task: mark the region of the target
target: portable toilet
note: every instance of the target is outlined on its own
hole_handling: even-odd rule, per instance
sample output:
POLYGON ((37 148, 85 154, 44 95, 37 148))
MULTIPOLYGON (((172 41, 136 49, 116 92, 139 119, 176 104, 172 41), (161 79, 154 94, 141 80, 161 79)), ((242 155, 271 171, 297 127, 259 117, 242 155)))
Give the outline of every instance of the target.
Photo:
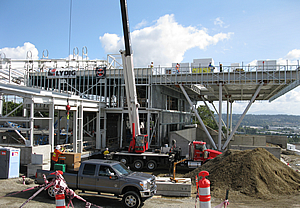
POLYGON ((5 179, 10 178, 14 178, 19 177, 20 163, 20 149, 16 148, 8 147, 1 147, 0 150, 0 178, 5 179))

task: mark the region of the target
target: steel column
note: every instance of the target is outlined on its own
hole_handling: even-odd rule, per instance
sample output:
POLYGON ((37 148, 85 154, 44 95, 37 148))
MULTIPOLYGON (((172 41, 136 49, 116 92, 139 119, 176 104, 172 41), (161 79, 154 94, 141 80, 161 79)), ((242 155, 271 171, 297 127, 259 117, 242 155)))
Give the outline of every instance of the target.
MULTIPOLYGON (((219 124, 215 117, 211 111, 204 98, 202 97, 204 96, 201 96, 202 100, 206 106, 209 111, 210 114, 214 121, 218 127, 219 129, 219 124)), ((223 132, 221 132, 224 138, 225 138, 225 136, 223 132)))
MULTIPOLYGON (((55 151, 54 150, 54 144, 55 146, 54 139, 54 122, 55 124, 54 119, 55 119, 54 116, 54 107, 53 100, 51 104, 49 104, 49 119, 50 117, 49 122, 49 135, 48 140, 51 147, 51 152, 55 151)), ((58 136, 59 134, 59 130, 58 128, 58 136)), ((58 126, 59 129, 61 127, 58 126)), ((59 117, 58 118, 59 120, 59 117)))
POLYGON ((101 114, 101 108, 99 105, 99 109, 97 113, 96 114, 97 119, 96 120, 96 130, 95 128, 96 136, 96 149, 101 149, 101 128, 100 124, 101 114))
POLYGON ((181 84, 179 85, 182 91, 186 98, 193 110, 200 123, 202 127, 212 144, 215 149, 217 149, 216 145, 214 141, 208 131, 206 127, 198 113, 196 109, 193 105, 193 104, 185 90, 181 84))
POLYGON ((124 114, 122 111, 121 116, 121 125, 120 140, 120 149, 122 147, 123 137, 123 128, 124 118, 124 114))
POLYGON ((29 100, 31 101, 30 104, 30 123, 29 121, 30 125, 30 147, 33 147, 34 141, 33 143, 34 137, 34 103, 33 99, 29 100))
POLYGON ((77 126, 78 118, 78 106, 76 106, 76 110, 73 111, 73 151, 76 153, 80 152, 77 150, 79 149, 78 146, 78 124, 77 126))
POLYGON ((221 135, 222 129, 222 83, 219 83, 219 121, 218 136, 218 150, 221 150, 222 145, 221 141, 222 139, 221 135))
POLYGON ((82 103, 79 103, 78 108, 78 138, 79 144, 78 151, 80 154, 83 150, 83 107, 82 103))
POLYGON ((224 144, 222 148, 223 149, 225 149, 228 144, 232 138, 235 132, 241 123, 247 112, 251 106, 252 104, 255 100, 262 87, 264 83, 262 82, 257 89, 255 93, 245 109, 242 115, 239 120, 234 129, 231 133, 229 137, 224 144))

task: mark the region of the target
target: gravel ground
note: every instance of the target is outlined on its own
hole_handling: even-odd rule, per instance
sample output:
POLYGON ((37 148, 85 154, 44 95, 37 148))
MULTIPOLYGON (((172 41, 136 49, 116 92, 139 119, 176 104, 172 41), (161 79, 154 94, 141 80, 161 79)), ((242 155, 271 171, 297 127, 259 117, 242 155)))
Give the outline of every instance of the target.
MULTIPOLYGON (((266 200, 248 197, 236 192, 229 192, 229 208, 256 208, 275 207, 288 208, 292 207, 295 208, 300 207, 300 189, 299 192, 293 195, 280 196, 276 199, 266 200)), ((22 178, 15 178, 13 179, 0 179, 0 207, 11 208, 19 207, 39 189, 30 190, 6 197, 1 197, 10 194, 35 186, 37 185, 33 183, 26 185, 22 185, 22 178)), ((195 208, 195 187, 192 187, 192 197, 167 197, 155 196, 150 199, 145 201, 143 208, 151 208, 155 207, 160 208, 195 208)), ((87 201, 105 208, 117 208, 122 207, 121 198, 117 198, 109 196, 99 196, 95 194, 77 193, 87 201)), ((35 208, 48 207, 46 208, 56 207, 54 200, 49 199, 46 194, 46 193, 42 192, 24 206, 25 207, 35 208)), ((284 155, 285 161, 295 170, 299 169, 300 160, 300 156, 290 155, 284 155)), ((73 203, 75 208, 85 208, 85 203, 74 198, 73 203)), ((221 203, 225 199, 218 198, 214 198, 212 192, 212 201, 211 208, 221 203)), ((153 175, 157 175, 161 176, 163 175, 168 171, 159 170, 153 175)), ((178 178, 185 172, 179 168, 178 168, 178 178)), ((199 208, 199 200, 196 205, 199 208)), ((26 179, 30 182, 33 180, 26 179)), ((225 195, 225 189, 224 191, 224 197, 225 195)))

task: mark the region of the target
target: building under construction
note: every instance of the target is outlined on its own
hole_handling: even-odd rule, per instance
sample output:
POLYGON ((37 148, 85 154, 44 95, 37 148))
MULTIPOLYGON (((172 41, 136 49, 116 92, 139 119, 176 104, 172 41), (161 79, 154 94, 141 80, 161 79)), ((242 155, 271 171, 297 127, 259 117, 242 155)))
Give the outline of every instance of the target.
MULTIPOLYGON (((106 60, 77 60, 75 55, 73 60, 43 58, 39 60, 33 60, 29 57, 25 60, 13 60, 2 56, 0 60, 0 92, 2 98, 0 102, 1 143, 18 143, 30 146, 50 144, 52 151, 56 144, 71 144, 74 152, 82 152, 87 140, 92 145, 94 149, 101 150, 106 147, 115 148, 128 146, 132 136, 129 122, 122 62, 119 55, 108 55, 106 60), (23 110, 23 116, 15 116, 16 108, 10 111, 2 105, 8 101, 18 102, 23 110)), ((175 64, 169 67, 156 67, 138 68, 134 69, 136 85, 141 134, 147 134, 150 146, 157 147, 171 143, 170 132, 193 127, 193 119, 200 120, 202 130, 206 134, 210 147, 221 150, 226 148, 246 113, 255 100, 267 100, 272 101, 299 85, 299 65, 277 65, 276 62, 259 61, 256 66, 241 66, 234 64, 227 66, 205 66, 196 59, 193 63, 175 64), (198 114, 195 108, 199 101, 203 102, 207 107, 212 106, 217 114, 227 114, 227 120, 223 121, 221 117, 212 115, 219 127, 217 140, 213 139, 198 114), (236 101, 245 101, 249 102, 237 125, 232 127, 232 103, 236 101), (225 103, 228 112, 222 112, 222 107, 225 103), (222 133, 222 127, 226 129, 226 133, 222 133), (219 109, 215 107, 214 103, 218 103, 219 109)))

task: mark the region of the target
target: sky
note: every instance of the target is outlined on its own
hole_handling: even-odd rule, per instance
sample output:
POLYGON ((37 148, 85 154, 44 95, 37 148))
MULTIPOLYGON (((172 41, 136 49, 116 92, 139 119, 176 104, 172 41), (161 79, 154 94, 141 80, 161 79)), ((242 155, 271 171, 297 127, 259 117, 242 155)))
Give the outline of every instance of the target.
MULTIPOLYGON (((299 39, 300 29, 300 0, 247 0, 243 1, 237 0, 224 1, 220 0, 127 0, 129 21, 134 64, 135 67, 147 67, 152 61, 157 66, 169 66, 173 63, 192 63, 193 59, 206 58, 213 58, 215 64, 222 63, 224 67, 232 63, 249 64, 255 64, 257 60, 276 60, 280 64, 293 64, 297 65, 300 58, 300 43, 299 39)), ((120 49, 125 49, 123 42, 123 34, 121 18, 120 1, 116 0, 14 0, 7 1, 3 0, 0 7, 0 54, 13 59, 25 59, 27 51, 31 51, 33 59, 41 59, 44 51, 48 50, 48 58, 66 58, 73 53, 73 48, 78 47, 80 57, 83 46, 87 48, 88 59, 107 59, 107 54, 119 54, 120 49)), ((297 107, 300 100, 300 91, 299 87, 272 102, 255 102, 247 113, 256 114, 283 114, 300 115, 300 108, 297 107)), ((242 113, 247 103, 243 102, 236 102, 233 106, 233 113, 242 113)), ((222 112, 226 112, 226 105, 222 112)))

